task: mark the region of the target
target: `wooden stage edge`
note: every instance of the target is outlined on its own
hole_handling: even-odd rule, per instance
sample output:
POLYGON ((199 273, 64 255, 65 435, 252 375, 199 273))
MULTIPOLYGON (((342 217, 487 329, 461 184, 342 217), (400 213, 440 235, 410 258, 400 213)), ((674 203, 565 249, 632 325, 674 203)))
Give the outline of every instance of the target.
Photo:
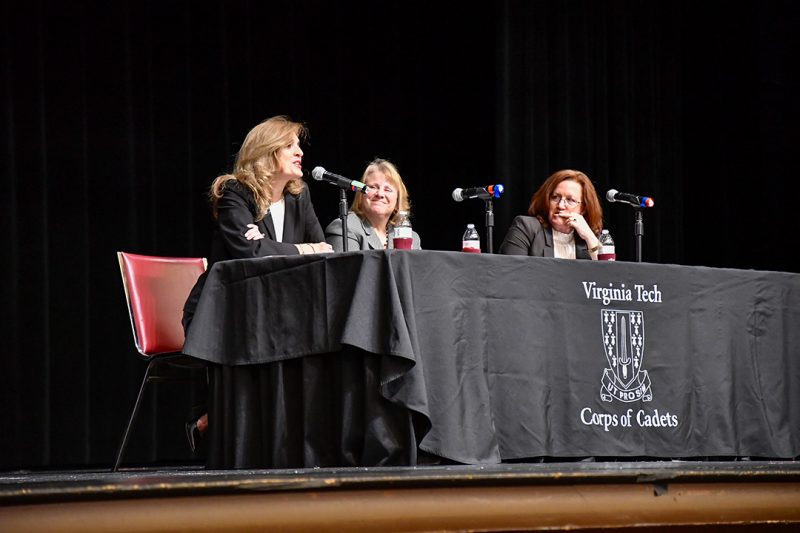
POLYGON ((0 472, 0 532, 186 531, 238 532, 256 530, 297 531, 402 532, 445 531, 518 531, 570 529, 608 531, 635 528, 639 531, 795 531, 800 530, 800 463, 796 461, 657 461, 649 462, 589 462, 509 464, 485 466, 423 466, 419 467, 209 471, 191 468, 127 469, 114 474, 98 471, 0 472))

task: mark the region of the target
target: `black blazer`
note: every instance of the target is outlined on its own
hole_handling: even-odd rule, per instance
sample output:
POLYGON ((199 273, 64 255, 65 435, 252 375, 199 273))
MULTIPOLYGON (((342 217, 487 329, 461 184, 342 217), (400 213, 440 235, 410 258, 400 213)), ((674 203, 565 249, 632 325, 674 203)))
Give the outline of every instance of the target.
MULTIPOLYGON (((500 248, 500 253, 508 255, 523 255, 543 257, 554 257, 554 249, 552 228, 543 228, 537 217, 527 216, 516 216, 510 227, 500 248)), ((591 259, 586 242, 575 233, 576 259, 591 259)))
MULTIPOLYGON (((212 238, 212 246, 209 261, 209 268, 217 261, 281 255, 295 255, 299 253, 294 244, 309 242, 314 243, 324 241, 324 234, 313 208, 307 186, 298 197, 288 193, 284 193, 285 211, 282 243, 275 240, 275 230, 271 215, 268 213, 262 220, 255 222, 258 210, 255 200, 249 190, 237 181, 232 180, 226 183, 223 194, 217 205, 218 216, 217 225, 212 238), (246 224, 256 224, 260 232, 265 234, 265 238, 257 240, 248 240, 243 236, 248 229, 246 224)), ((206 272, 200 276, 191 292, 184 307, 183 321, 184 331, 187 331, 192 319, 206 279, 206 272)))
POLYGON ((324 234, 313 208, 310 198, 310 193, 306 187, 300 195, 284 194, 285 212, 282 243, 275 240, 275 230, 271 215, 269 213, 261 220, 255 223, 258 213, 256 202, 249 190, 237 181, 228 181, 217 207, 218 215, 217 226, 212 239, 212 246, 209 260, 210 264, 221 260, 271 256, 272 255, 294 255, 299 253, 294 244, 309 242, 315 243, 324 241, 324 234), (256 224, 260 232, 265 234, 265 238, 258 240, 248 240, 243 236, 247 229, 247 224, 256 224))

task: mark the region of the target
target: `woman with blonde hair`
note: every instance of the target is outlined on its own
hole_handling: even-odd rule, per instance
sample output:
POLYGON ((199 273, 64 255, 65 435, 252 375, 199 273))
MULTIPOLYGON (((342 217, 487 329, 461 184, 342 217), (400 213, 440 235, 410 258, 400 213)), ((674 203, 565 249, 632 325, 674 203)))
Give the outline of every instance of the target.
POLYGON ((283 116, 277 116, 260 123, 248 133, 238 153, 232 174, 227 174, 217 177, 212 184, 210 195, 217 227, 212 244, 210 261, 256 257, 331 252, 331 247, 324 242, 324 236, 303 180, 301 139, 307 135, 306 127, 283 116))
MULTIPOLYGON (((352 207, 347 219, 348 251, 393 248, 391 233, 394 226, 398 221, 399 213, 405 211, 410 217, 410 201, 408 191, 395 165, 384 159, 375 159, 366 167, 361 181, 367 185, 368 189, 366 193, 356 192, 352 207)), ((342 222, 338 217, 328 225, 325 231, 325 239, 336 252, 343 251, 342 222)), ((412 249, 421 249, 420 237, 416 232, 412 232, 412 249)))
POLYGON ((602 208, 594 187, 587 175, 580 171, 567 169, 554 172, 533 195, 528 211, 529 216, 517 216, 510 227, 500 248, 500 254, 596 260, 600 245, 598 237, 602 229, 602 208))
MULTIPOLYGON (((249 131, 238 153, 232 173, 219 176, 212 183, 210 192, 213 214, 217 224, 213 237, 209 264, 224 260, 283 255, 330 253, 333 249, 324 240, 324 236, 303 179, 301 140, 308 134, 303 125, 283 116, 276 116, 262 122, 249 131)), ((202 434, 206 431, 209 421, 203 405, 194 409, 204 414, 186 423, 186 431, 191 449, 195 451, 202 434)), ((188 331, 205 282, 206 274, 202 274, 184 306, 183 326, 188 331)))

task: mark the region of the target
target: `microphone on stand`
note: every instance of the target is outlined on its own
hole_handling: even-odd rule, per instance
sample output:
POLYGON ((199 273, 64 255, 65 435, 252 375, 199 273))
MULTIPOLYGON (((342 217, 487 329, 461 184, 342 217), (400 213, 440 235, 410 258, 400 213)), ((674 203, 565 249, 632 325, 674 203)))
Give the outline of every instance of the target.
POLYGON ((638 208, 648 208, 654 206, 654 200, 650 197, 646 196, 642 196, 619 192, 615 189, 609 189, 606 195, 606 199, 611 202, 620 202, 628 204, 638 208))
POLYGON ((504 190, 504 186, 501 184, 488 185, 490 186, 467 188, 466 189, 458 188, 454 189, 452 193, 452 199, 459 203, 465 199, 478 198, 485 200, 485 209, 487 236, 487 249, 488 253, 493 253, 493 235, 494 219, 493 204, 492 200, 500 197, 504 190))
POLYGON ((347 223, 348 211, 346 190, 359 191, 366 194, 369 187, 365 184, 355 180, 351 180, 345 177, 326 171, 322 166, 316 166, 311 173, 314 179, 318 181, 326 181, 339 187, 339 216, 342 226, 342 250, 348 252, 348 234, 347 223))
POLYGON ((634 214, 635 214, 634 231, 636 242, 636 262, 642 262, 642 238, 644 233, 643 212, 641 208, 648 208, 654 206, 654 201, 651 197, 635 195, 626 193, 622 193, 614 189, 607 190, 606 199, 611 202, 619 202, 626 203, 636 208, 634 214))
POLYGON ((488 200, 495 198, 499 198, 504 190, 503 184, 496 184, 483 187, 476 187, 463 189, 459 188, 454 189, 452 193, 452 197, 456 202, 460 202, 465 199, 478 198, 488 200))
POLYGON ((354 191, 360 191, 363 193, 367 193, 368 189, 368 185, 356 180, 351 180, 338 174, 332 173, 326 170, 321 166, 317 166, 312 170, 311 174, 314 179, 318 181, 326 181, 343 189, 350 189, 354 191))

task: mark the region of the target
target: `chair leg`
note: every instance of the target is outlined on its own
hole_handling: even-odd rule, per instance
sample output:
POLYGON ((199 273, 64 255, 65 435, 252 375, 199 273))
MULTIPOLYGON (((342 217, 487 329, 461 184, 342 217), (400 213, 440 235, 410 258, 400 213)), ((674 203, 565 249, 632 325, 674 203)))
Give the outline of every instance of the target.
POLYGON ((145 389, 149 379, 150 372, 156 359, 151 359, 147 366, 135 403, 133 410, 129 418, 122 441, 118 449, 116 460, 112 469, 111 472, 117 472, 128 443, 129 438, 133 423, 135 418, 138 413, 145 389))

